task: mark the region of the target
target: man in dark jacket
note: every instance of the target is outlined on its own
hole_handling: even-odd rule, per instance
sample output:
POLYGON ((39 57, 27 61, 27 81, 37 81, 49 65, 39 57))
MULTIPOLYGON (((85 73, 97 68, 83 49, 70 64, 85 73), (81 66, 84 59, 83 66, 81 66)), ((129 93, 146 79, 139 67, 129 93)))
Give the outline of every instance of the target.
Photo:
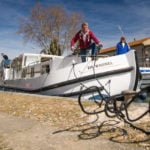
POLYGON ((130 50, 130 48, 126 41, 125 37, 121 37, 120 42, 117 44, 116 49, 117 49, 116 54, 118 55, 126 53, 130 50))
POLYGON ((71 41, 71 50, 73 51, 75 50, 75 46, 73 46, 77 43, 75 42, 80 42, 78 43, 79 45, 80 53, 82 61, 83 62, 87 61, 86 60, 86 55, 89 49, 92 49, 92 56, 94 57, 96 54, 97 53, 96 44, 100 46, 103 46, 99 43, 101 42, 96 37, 93 32, 89 30, 88 25, 88 23, 83 23, 81 27, 81 30, 75 35, 71 41), (92 43, 93 42, 95 43, 92 43))

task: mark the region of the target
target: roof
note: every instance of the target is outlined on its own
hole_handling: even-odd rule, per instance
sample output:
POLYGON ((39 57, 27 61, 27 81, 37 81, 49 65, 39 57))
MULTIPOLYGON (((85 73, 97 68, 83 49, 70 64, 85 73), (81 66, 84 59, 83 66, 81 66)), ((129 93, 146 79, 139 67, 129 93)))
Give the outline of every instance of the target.
MULTIPOLYGON (((144 38, 142 39, 133 41, 128 43, 130 47, 131 45, 131 47, 136 46, 141 44, 146 45, 144 43, 149 43, 150 38, 144 38), (147 41, 148 41, 149 42, 147 42, 147 41)), ((116 50, 116 46, 114 46, 109 48, 103 49, 102 49, 100 53, 105 53, 109 52, 114 51, 116 50)))

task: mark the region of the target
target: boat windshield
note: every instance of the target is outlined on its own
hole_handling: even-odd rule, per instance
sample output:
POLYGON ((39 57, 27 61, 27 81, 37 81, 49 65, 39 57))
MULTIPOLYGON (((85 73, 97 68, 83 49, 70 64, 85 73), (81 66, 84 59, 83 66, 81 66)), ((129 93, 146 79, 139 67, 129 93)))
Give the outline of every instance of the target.
POLYGON ((24 66, 28 66, 36 64, 40 62, 40 60, 39 56, 25 56, 24 65, 24 66))

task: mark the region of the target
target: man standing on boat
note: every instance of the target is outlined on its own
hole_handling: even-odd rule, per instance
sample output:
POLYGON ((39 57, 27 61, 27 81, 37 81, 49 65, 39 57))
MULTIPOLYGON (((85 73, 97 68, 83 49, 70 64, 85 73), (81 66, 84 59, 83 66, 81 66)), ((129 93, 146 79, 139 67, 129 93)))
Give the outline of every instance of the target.
POLYGON ((116 49, 117 49, 116 54, 118 55, 126 53, 130 50, 130 47, 127 43, 125 37, 121 37, 120 40, 121 41, 117 44, 116 49))
POLYGON ((94 58, 97 53, 96 43, 99 47, 103 45, 100 44, 100 41, 96 37, 93 32, 89 30, 88 23, 82 23, 81 28, 81 30, 75 35, 71 41, 71 50, 73 51, 75 50, 75 46, 74 46, 76 43, 77 41, 79 46, 80 51, 80 55, 81 55, 82 62, 86 62, 86 56, 88 52, 89 48, 90 49, 92 50, 91 55, 92 53, 92 60, 94 60, 94 58), (92 42, 93 40, 93 44, 92 42))

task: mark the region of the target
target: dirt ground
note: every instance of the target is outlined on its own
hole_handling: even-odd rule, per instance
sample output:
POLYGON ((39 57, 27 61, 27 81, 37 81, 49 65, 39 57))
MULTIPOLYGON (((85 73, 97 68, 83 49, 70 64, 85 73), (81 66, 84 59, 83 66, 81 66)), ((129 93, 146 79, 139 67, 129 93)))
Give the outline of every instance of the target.
MULTIPOLYGON (((150 150, 150 136, 148 136, 139 131, 133 129, 120 121, 121 120, 107 118, 104 114, 90 116, 85 114, 81 111, 77 101, 72 99, 66 98, 50 97, 33 95, 14 93, 4 92, 0 92, 0 150, 76 150, 80 149, 85 150, 144 150, 150 150)), ((144 120, 140 121, 141 126, 150 126, 150 122, 149 115, 147 115, 144 120)), ((139 112, 143 106, 139 109, 136 105, 135 108, 136 112, 139 112)))

